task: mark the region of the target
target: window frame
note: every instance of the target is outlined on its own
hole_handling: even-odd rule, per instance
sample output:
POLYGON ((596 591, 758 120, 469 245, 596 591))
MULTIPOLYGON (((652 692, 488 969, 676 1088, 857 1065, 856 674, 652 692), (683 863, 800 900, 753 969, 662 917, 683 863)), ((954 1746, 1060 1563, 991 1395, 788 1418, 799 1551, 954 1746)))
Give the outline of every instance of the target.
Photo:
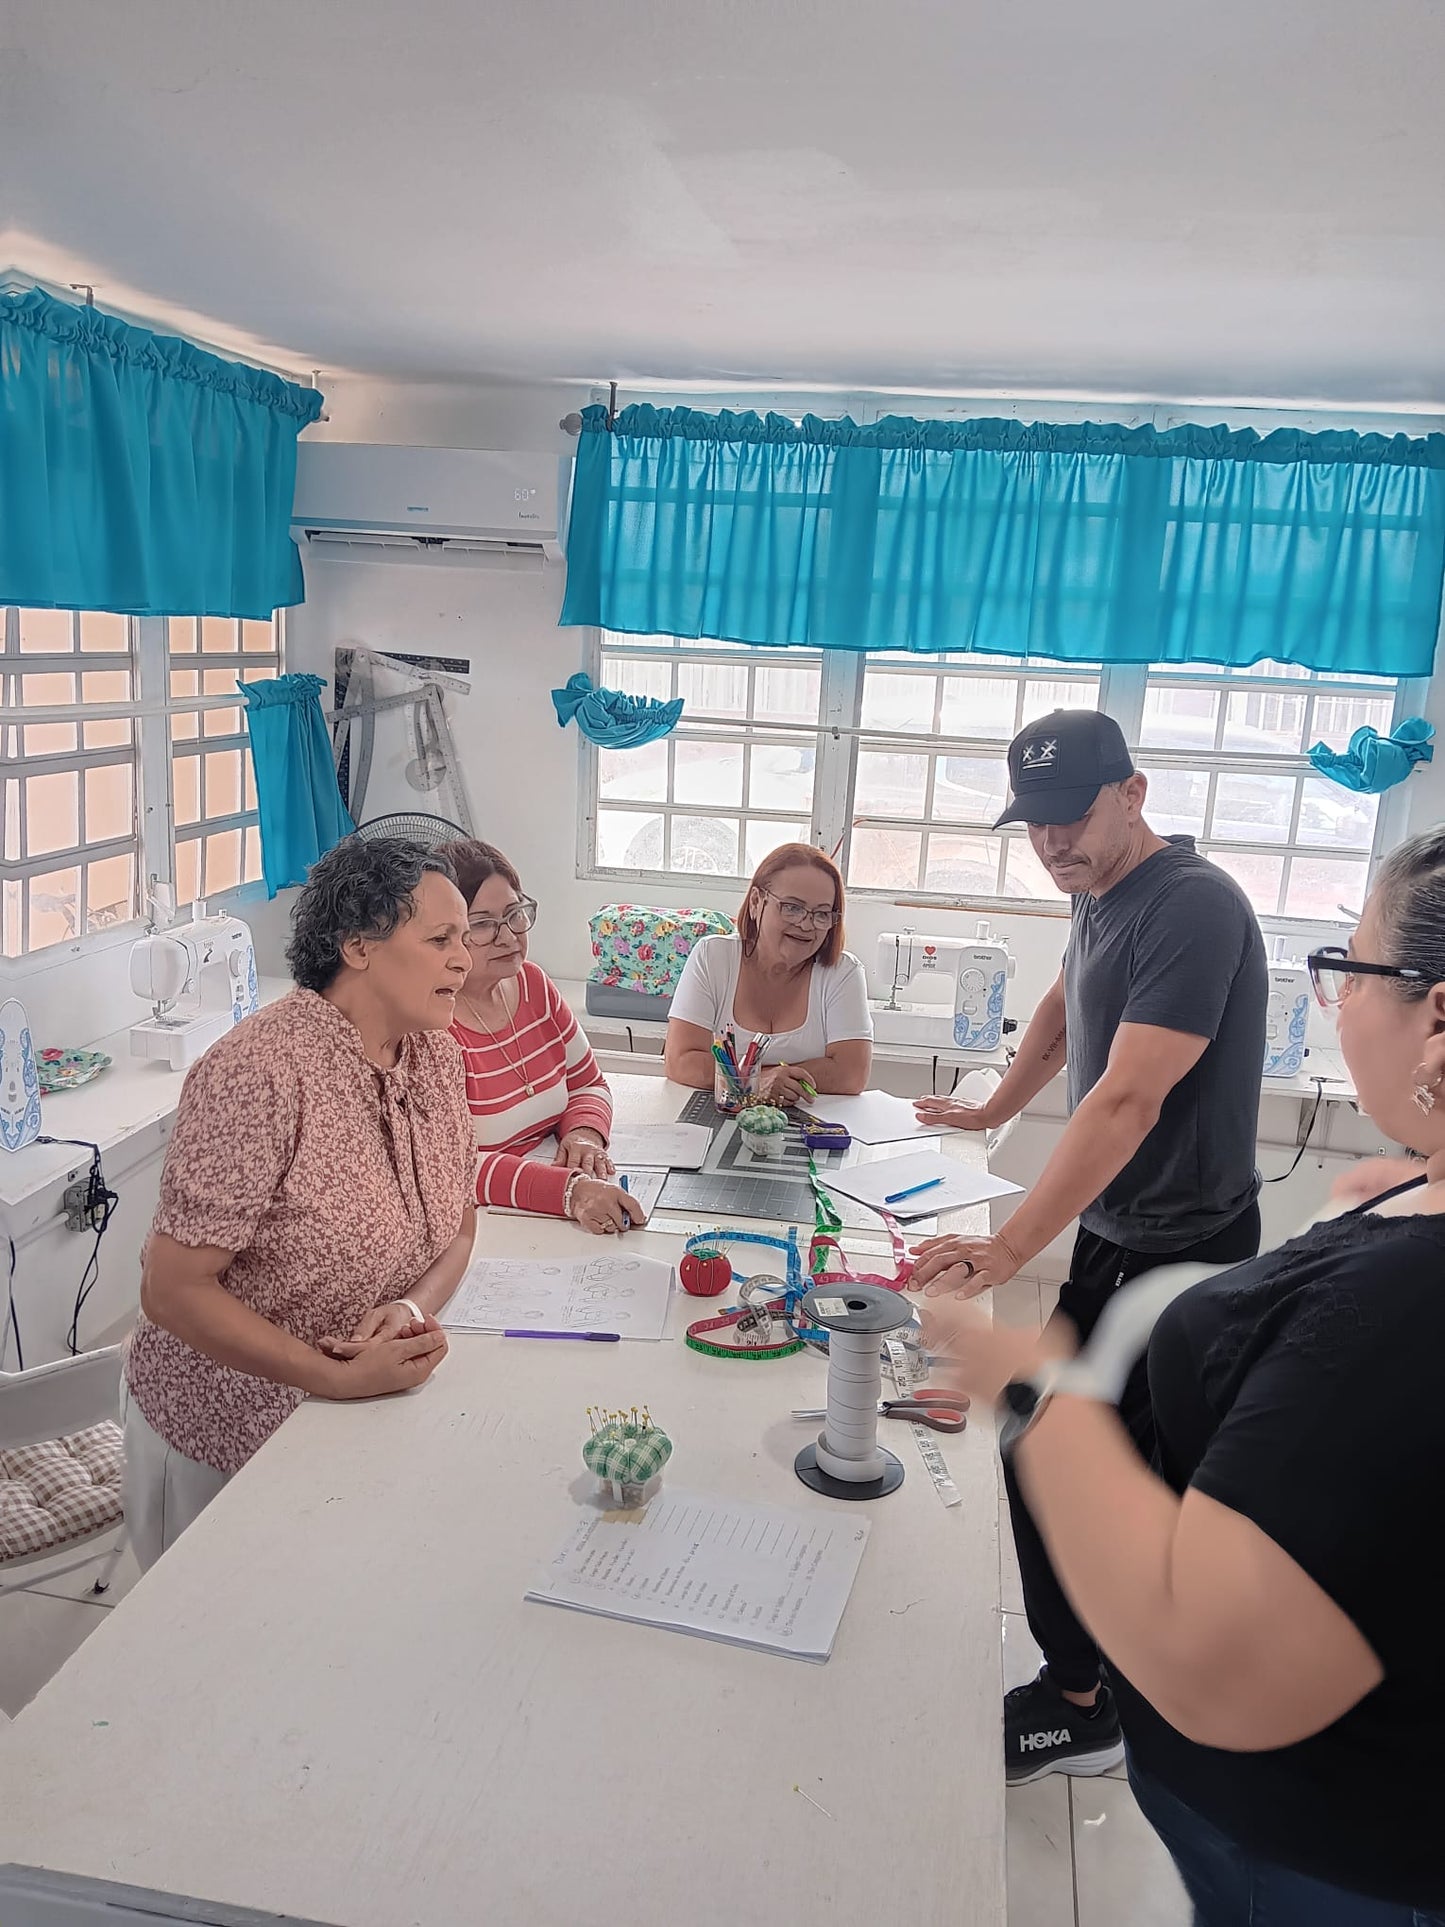
MULTIPOLYGON (((864 729, 861 723, 865 670, 879 659, 852 652, 823 650, 818 722, 788 726, 790 733, 810 735, 817 747, 810 841, 837 855, 846 876, 854 828, 872 826, 873 818, 858 819, 854 806, 860 751, 879 746, 934 756, 947 749, 998 755, 1006 745, 999 740, 864 729)), ((604 866, 597 859, 600 764, 598 748, 579 733, 578 772, 581 800, 576 855, 578 878, 623 886, 660 884, 676 892, 695 873, 677 870, 604 866)), ((1040 659, 1000 673, 1026 680, 1059 680, 1098 676, 1100 708, 1115 717, 1131 744, 1139 741, 1151 666, 1053 663, 1040 659)), ((910 907, 1069 917, 1066 900, 850 884, 850 896, 910 907)), ((1311 772, 1306 755, 1282 751, 1276 759, 1252 752, 1139 750, 1139 764, 1198 767, 1204 758, 1211 774, 1231 767, 1299 778, 1311 772)), ((1384 853, 1408 833, 1409 797, 1403 783, 1381 795, 1368 860, 1370 878, 1384 853)), ((1328 843, 1301 849, 1295 841, 1256 844, 1215 836, 1206 839, 1208 847, 1286 856, 1331 854, 1328 843)), ((1422 678, 1394 682, 1391 726, 1423 711, 1430 685, 1422 678)), ((583 664, 595 683, 604 683, 604 646, 613 640, 595 627, 583 633, 583 664)), ((1272 932, 1312 929, 1344 920, 1260 911, 1260 923, 1272 932)), ((1279 679, 1282 689, 1328 695, 1335 682, 1349 686, 1353 679, 1279 679)), ((907 822, 907 829, 972 834, 972 826, 945 823, 925 815, 907 822)), ((639 818, 678 810, 670 795, 661 802, 636 807, 639 818)), ((1239 689, 1273 690, 1274 680, 1238 678, 1239 689)), ((726 740, 728 727, 708 720, 699 729, 726 740)), ((747 822, 746 805, 714 811, 747 822)), ((1210 665, 1200 665, 1196 675, 1205 678, 1223 673, 1210 665)), ((903 659, 944 668, 942 658, 903 659)), ((1301 796, 1297 787, 1292 828, 1297 826, 1301 796)), ((745 720, 732 733, 737 735, 751 727, 745 720)), ((752 661, 771 652, 749 650, 752 661)), ((1187 687, 1188 670, 1180 670, 1180 684, 1187 687)))
MULTIPOLYGON (((255 808, 177 828, 173 773, 177 747, 171 734, 174 717, 205 713, 205 709, 244 707, 240 697, 171 697, 169 617, 127 617, 129 645, 123 660, 118 651, 75 652, 68 660, 50 653, 18 654, 20 605, 0 605, 4 669, 13 673, 104 673, 127 669, 132 677, 132 697, 126 702, 79 703, 63 718, 78 723, 128 719, 133 731, 132 745, 85 750, 82 730, 77 731, 77 749, 7 761, 3 777, 19 779, 21 800, 25 776, 47 771, 58 773, 123 762, 133 769, 134 829, 132 837, 82 843, 62 851, 4 861, 5 881, 22 883, 22 936, 28 935, 23 906, 25 880, 48 870, 87 864, 116 854, 135 856, 137 913, 122 923, 86 930, 83 899, 76 934, 38 949, 23 948, 0 966, 11 979, 25 978, 71 960, 132 943, 147 921, 147 905, 157 888, 175 888, 178 844, 232 829, 259 826, 255 808)), ((284 674, 286 651, 284 610, 273 616, 274 652, 255 652, 247 659, 266 662, 269 674, 284 674)), ((254 879, 214 893, 206 902, 231 908, 264 897, 264 883, 254 879)), ((0 731, 57 720, 47 708, 30 711, 6 701, 0 714, 0 731)), ((195 756, 211 749, 250 749, 243 722, 241 734, 207 738, 198 726, 195 756)), ((213 665, 229 669, 244 652, 212 654, 213 665)), ((199 647, 195 659, 198 671, 208 665, 199 647)))

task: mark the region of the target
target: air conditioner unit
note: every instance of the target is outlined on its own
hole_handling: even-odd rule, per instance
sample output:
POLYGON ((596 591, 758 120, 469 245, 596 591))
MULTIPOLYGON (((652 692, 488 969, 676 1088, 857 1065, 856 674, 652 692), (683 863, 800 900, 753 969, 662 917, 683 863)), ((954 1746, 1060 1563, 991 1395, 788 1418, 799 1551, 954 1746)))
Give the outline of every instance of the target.
POLYGON ((300 441, 291 531, 298 543, 316 553, 426 562, 497 558, 540 562, 561 559, 560 531, 570 478, 571 458, 537 454, 314 441, 300 441))

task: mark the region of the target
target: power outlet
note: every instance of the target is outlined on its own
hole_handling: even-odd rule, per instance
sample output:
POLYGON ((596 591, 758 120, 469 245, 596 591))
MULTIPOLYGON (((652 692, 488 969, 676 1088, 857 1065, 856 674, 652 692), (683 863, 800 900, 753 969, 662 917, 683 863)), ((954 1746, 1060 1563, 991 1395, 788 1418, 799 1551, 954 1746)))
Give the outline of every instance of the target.
POLYGON ((106 1215, 104 1201, 88 1206, 91 1186, 87 1181, 71 1184, 62 1194, 62 1205, 67 1230, 74 1232, 99 1231, 106 1215))

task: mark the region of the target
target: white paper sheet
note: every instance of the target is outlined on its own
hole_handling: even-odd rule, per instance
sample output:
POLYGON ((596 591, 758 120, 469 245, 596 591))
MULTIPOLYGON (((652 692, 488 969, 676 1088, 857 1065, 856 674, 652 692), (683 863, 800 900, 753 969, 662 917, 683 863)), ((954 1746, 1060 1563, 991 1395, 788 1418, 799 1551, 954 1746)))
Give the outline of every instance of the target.
POLYGON ((940 1214, 1019 1192, 1021 1186, 983 1171, 972 1170, 934 1150, 921 1150, 873 1162, 850 1165, 828 1175, 828 1187, 876 1210, 886 1209, 901 1220, 940 1214), (943 1181, 898 1203, 886 1204, 888 1197, 934 1179, 943 1181))
POLYGON ((713 1133, 709 1126, 674 1122, 615 1132, 609 1146, 610 1153, 618 1166, 661 1167, 683 1170, 695 1170, 701 1167, 712 1145, 713 1133))
POLYGON ((589 1510, 526 1598, 818 1662, 828 1659, 870 1532, 867 1520, 818 1511, 747 1505, 665 1486, 635 1517, 589 1510))
POLYGON ((613 1238, 604 1253, 584 1259, 533 1260, 485 1258, 475 1259, 439 1319, 447 1329, 493 1331, 508 1329, 615 1332, 624 1338, 656 1341, 662 1338, 669 1306, 673 1274, 671 1265, 633 1254, 624 1239, 613 1238))
POLYGON ((855 1096, 820 1095, 804 1108, 822 1120, 841 1124, 857 1142, 872 1144, 919 1138, 937 1138, 945 1127, 937 1123, 925 1124, 918 1121, 912 1101, 881 1090, 867 1090, 855 1096))

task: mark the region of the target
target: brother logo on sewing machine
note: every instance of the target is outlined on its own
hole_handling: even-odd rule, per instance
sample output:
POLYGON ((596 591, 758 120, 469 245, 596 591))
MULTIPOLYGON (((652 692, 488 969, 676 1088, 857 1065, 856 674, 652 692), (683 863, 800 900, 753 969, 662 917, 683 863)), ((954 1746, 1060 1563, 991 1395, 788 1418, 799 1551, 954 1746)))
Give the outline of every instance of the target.
POLYGON ((130 954, 130 981, 133 992, 151 1003, 153 1015, 130 1028, 131 1056, 162 1060, 178 1071, 194 1063, 214 1041, 259 1007, 253 943, 248 926, 236 917, 208 916, 199 901, 192 922, 140 938, 130 954))

